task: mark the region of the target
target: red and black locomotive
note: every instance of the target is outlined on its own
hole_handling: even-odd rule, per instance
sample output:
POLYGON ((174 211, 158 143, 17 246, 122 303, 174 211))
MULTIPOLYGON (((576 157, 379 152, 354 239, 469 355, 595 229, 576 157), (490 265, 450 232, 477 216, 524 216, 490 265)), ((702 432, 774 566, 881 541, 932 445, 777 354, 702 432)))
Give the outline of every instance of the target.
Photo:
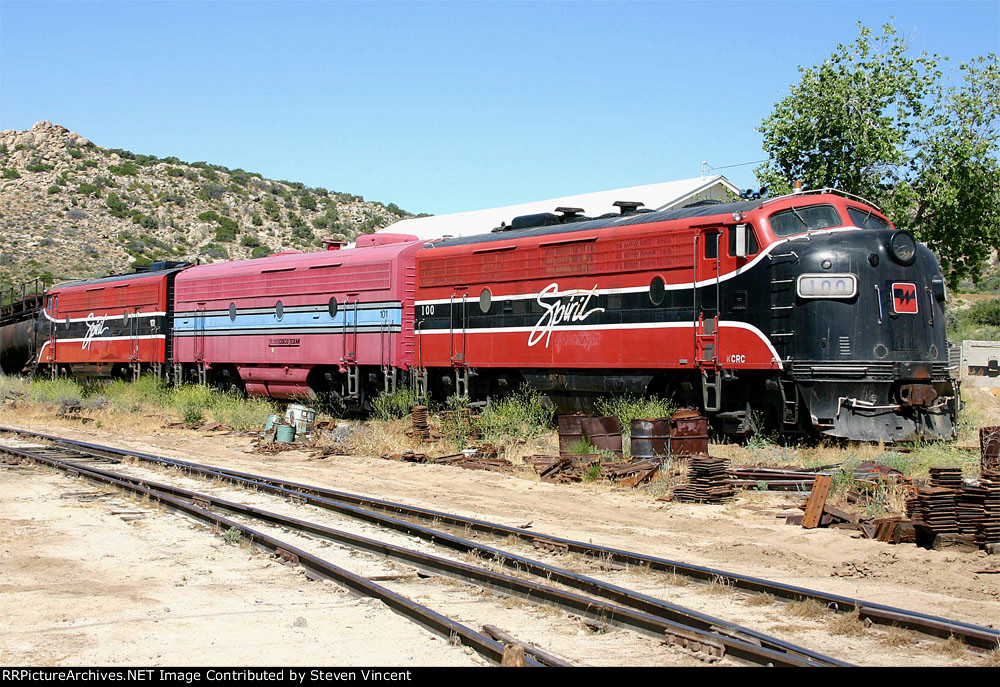
POLYGON ((160 276, 110 278, 71 286, 114 294, 116 278, 127 286, 158 278, 164 285, 162 305, 116 302, 68 318, 90 328, 100 316, 108 319, 82 336, 67 328, 66 347, 59 346, 62 307, 48 301, 35 329, 51 341, 33 354, 28 366, 74 374, 161 364, 177 379, 221 382, 256 393, 282 397, 319 395, 347 407, 365 408, 373 395, 407 384, 440 399, 456 393, 481 400, 530 383, 564 410, 586 407, 597 396, 617 393, 660 394, 704 409, 724 431, 744 432, 759 419, 791 431, 811 431, 854 439, 897 441, 918 436, 952 438, 959 404, 958 386, 951 373, 944 317, 945 283, 935 257, 907 232, 898 230, 870 203, 837 192, 823 191, 775 198, 699 204, 671 210, 645 211, 636 202, 617 202, 621 212, 590 219, 573 208, 519 218, 488 233, 432 242, 390 233, 360 238, 356 248, 308 254, 281 254, 257 260, 162 270, 160 276), (125 347, 117 360, 91 360, 111 321, 125 347), (161 348, 144 349, 137 337, 167 334, 161 348))

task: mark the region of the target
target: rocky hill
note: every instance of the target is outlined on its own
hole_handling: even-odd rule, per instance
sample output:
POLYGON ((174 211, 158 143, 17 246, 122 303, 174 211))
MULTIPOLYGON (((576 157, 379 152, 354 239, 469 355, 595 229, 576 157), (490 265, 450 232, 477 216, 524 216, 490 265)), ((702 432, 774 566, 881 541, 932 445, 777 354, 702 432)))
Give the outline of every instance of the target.
POLYGON ((366 201, 360 196, 312 188, 296 182, 268 180, 255 173, 199 162, 187 163, 173 157, 161 158, 101 147, 65 128, 43 120, 28 131, 0 131, 0 288, 39 276, 54 280, 90 277, 125 271, 159 260, 212 261, 258 257, 283 249, 317 250, 325 238, 354 239, 359 233, 374 231, 410 215, 394 205, 366 201))

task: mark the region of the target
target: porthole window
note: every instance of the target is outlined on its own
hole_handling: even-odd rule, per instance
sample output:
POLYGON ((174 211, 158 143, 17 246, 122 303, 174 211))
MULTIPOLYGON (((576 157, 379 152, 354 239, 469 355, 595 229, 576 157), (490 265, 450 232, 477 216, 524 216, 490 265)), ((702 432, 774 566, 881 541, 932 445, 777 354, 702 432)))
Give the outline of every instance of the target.
POLYGON ((234 302, 231 302, 228 311, 229 315, 229 319, 234 322, 236 318, 237 313, 237 309, 234 302))
POLYGON ((649 297, 654 306, 661 306, 665 299, 665 282, 661 277, 657 276, 651 282, 649 290, 649 297))
POLYGON ((492 295, 490 290, 487 288, 482 290, 479 299, 479 306, 482 313, 488 313, 491 307, 492 301, 492 295))
POLYGON ((328 308, 329 315, 332 319, 336 316, 338 309, 338 303, 336 297, 331 297, 329 301, 328 308))
POLYGON ((275 308, 275 313, 276 319, 280 321, 283 317, 283 304, 281 301, 277 301, 275 308))

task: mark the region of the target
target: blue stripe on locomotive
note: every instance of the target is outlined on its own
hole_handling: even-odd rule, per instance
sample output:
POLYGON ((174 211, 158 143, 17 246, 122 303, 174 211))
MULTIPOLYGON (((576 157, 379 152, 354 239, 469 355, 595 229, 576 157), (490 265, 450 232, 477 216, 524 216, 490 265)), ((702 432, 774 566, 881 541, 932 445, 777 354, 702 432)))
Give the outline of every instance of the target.
POLYGON ((327 311, 297 312, 285 311, 280 321, 274 311, 267 313, 237 314, 235 320, 227 314, 205 315, 203 325, 196 327, 196 317, 176 318, 174 325, 174 334, 181 335, 186 333, 234 330, 255 330, 270 331, 284 329, 299 329, 341 327, 392 325, 401 325, 402 315, 401 306, 380 309, 340 310, 332 318, 327 311))

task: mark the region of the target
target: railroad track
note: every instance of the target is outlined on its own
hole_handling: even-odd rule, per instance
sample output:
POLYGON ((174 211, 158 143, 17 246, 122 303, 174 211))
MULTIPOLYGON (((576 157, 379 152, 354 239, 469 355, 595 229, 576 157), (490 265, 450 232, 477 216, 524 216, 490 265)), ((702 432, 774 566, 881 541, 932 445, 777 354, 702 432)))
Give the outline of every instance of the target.
MULTIPOLYGON (((724 653, 741 661, 779 665, 848 665, 841 661, 753 630, 637 592, 454 534, 456 529, 483 537, 513 537, 533 546, 610 563, 635 565, 792 601, 811 600, 820 602, 835 611, 851 611, 872 622, 896 625, 937 637, 957 637, 969 646, 993 650, 1000 641, 1000 633, 989 628, 732 573, 546 535, 460 516, 253 474, 41 434, 2 428, 31 438, 53 441, 49 456, 4 450, 22 460, 34 460, 93 479, 141 490, 173 508, 222 527, 237 526, 212 511, 222 511, 330 540, 435 574, 474 584, 504 594, 546 603, 601 623, 699 648, 709 654, 724 653), (197 476, 231 482, 430 541, 451 550, 486 558, 520 574, 544 578, 547 585, 422 553, 206 494, 81 464, 80 460, 106 463, 124 459, 141 461, 162 467, 179 468, 197 476), (428 527, 427 522, 453 531, 428 527)), ((312 568, 316 563, 277 543, 266 541, 263 549, 312 568)), ((484 640, 470 635, 467 642, 490 660, 496 660, 496 646, 475 647, 484 640)), ((389 606, 406 615, 412 607, 397 601, 389 606)), ((237 527, 250 538, 260 534, 244 524, 237 527)), ((355 591, 380 598, 373 590, 355 591)))

